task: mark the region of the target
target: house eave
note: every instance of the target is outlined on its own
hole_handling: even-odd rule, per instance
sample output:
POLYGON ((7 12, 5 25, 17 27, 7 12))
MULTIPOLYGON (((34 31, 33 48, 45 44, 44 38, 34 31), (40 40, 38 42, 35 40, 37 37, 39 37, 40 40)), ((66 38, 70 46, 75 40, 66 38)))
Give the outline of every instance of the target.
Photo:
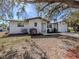
POLYGON ((26 21, 38 19, 41 19, 45 21, 49 22, 50 20, 45 19, 41 17, 35 17, 33 18, 26 19, 20 20, 14 20, 10 19, 12 20, 6 20, 8 21, 12 21, 21 22, 19 21, 23 22, 21 21, 26 21))

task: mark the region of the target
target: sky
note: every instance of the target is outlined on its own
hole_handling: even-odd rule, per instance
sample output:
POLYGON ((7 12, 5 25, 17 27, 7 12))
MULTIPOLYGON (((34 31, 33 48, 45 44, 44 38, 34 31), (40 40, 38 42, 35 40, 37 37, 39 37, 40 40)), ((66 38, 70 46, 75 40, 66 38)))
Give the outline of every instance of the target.
POLYGON ((13 15, 13 19, 18 20, 18 17, 17 14, 19 12, 19 18, 21 21, 22 19, 28 19, 29 18, 37 17, 38 16, 38 13, 37 13, 36 7, 34 3, 30 4, 28 3, 24 5, 24 8, 25 8, 25 12, 22 12, 22 10, 21 7, 23 7, 23 4, 18 5, 17 2, 13 8, 13 10, 11 10, 13 15), (22 12, 22 13, 21 12, 22 12))
MULTIPOLYGON (((19 4, 19 6, 16 2, 12 9, 10 9, 11 15, 12 13, 12 18, 11 18, 6 15, 6 19, 9 20, 18 20, 19 17, 19 20, 28 19, 29 18, 38 17, 38 11, 37 11, 35 3, 27 3, 23 5, 23 3, 19 4), (24 5, 25 11, 24 13, 21 8, 23 7, 24 5), (19 11, 19 16, 17 16, 17 15, 19 11), (21 14, 21 12, 22 12, 22 13, 21 14)), ((57 23, 58 22, 63 20, 67 18, 70 14, 70 13, 69 9, 68 9, 61 11, 60 14, 59 14, 56 16, 53 17, 56 18, 57 23)), ((1 16, 1 12, 0 14, 1 16)), ((74 9, 73 8, 73 10, 74 10, 74 9)), ((52 19, 53 21, 53 18, 52 19)))

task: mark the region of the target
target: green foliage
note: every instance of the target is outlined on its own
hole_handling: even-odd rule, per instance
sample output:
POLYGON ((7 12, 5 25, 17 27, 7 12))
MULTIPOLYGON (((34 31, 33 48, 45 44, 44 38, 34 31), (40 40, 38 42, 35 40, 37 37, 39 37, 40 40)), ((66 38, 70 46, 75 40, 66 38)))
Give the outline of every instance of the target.
POLYGON ((77 32, 79 31, 79 11, 76 11, 72 13, 71 14, 66 21, 66 23, 67 23, 69 27, 73 27, 73 30, 71 29, 68 30, 72 32, 74 31, 77 32))
POLYGON ((79 25, 79 12, 78 11, 71 13, 71 14, 66 21, 66 22, 69 26, 73 26, 75 23, 75 25, 79 25))
POLYGON ((68 32, 75 32, 73 28, 74 27, 69 27, 68 30, 68 32))

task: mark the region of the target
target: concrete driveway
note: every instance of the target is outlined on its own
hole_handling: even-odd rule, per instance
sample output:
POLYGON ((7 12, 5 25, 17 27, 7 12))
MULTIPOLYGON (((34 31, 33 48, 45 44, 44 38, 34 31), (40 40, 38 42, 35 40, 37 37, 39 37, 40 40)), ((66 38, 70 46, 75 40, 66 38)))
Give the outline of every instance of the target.
MULTIPOLYGON (((43 51, 47 52, 47 55, 49 59, 71 59, 73 58, 69 58, 66 56, 68 51, 66 50, 71 49, 72 49, 76 46, 79 45, 79 41, 75 41, 77 40, 78 40, 78 39, 70 37, 68 38, 67 36, 57 35, 52 35, 50 36, 33 36, 32 38, 37 44, 40 48, 42 48, 43 51)), ((72 56, 76 59, 78 59, 74 57, 76 56, 72 56)), ((70 55, 72 55, 71 53, 70 55)))

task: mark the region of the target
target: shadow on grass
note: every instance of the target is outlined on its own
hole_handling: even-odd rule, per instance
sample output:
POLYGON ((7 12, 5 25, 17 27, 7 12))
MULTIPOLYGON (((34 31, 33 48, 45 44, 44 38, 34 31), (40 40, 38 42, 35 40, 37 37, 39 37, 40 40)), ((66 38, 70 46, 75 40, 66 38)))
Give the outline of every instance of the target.
MULTIPOLYGON (((31 36, 31 38, 35 39, 42 38, 40 39, 45 38, 51 38, 64 39, 72 40, 78 42, 79 42, 79 38, 69 36, 57 34, 47 35, 34 35, 22 34, 12 34, 14 35, 9 35, 6 37, 18 37, 27 36, 31 36)), ((4 38, 4 37, 3 36, 3 38, 4 38)))
POLYGON ((31 38, 53 38, 60 37, 62 35, 56 34, 52 35, 31 35, 31 38))

